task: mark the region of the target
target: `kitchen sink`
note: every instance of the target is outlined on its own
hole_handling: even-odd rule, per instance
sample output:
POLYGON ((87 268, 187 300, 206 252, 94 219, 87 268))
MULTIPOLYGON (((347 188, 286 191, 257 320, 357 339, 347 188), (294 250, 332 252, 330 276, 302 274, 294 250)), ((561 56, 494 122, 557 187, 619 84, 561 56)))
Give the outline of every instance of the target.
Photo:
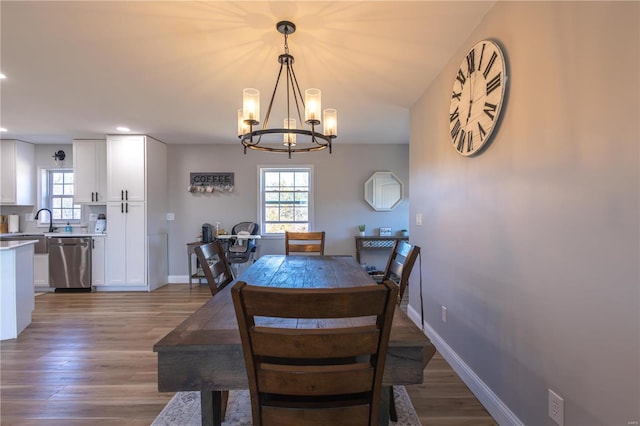
POLYGON ((36 240, 37 242, 34 247, 35 254, 48 254, 48 238, 41 234, 23 234, 16 236, 1 236, 0 240, 5 241, 21 241, 36 240))

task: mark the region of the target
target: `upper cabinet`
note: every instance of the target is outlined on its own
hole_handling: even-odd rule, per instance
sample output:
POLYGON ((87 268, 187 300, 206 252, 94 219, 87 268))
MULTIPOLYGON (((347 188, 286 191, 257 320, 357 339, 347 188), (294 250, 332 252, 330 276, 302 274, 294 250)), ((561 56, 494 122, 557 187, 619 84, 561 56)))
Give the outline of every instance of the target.
POLYGON ((4 204, 19 205, 35 205, 35 145, 17 140, 2 140, 0 144, 0 203, 4 204))
POLYGON ((82 203, 105 204, 107 200, 106 147, 106 140, 74 140, 73 145, 73 150, 75 181, 75 191, 74 198, 76 202, 82 203))
POLYGON ((107 135, 107 182, 108 197, 107 201, 145 201, 145 183, 146 151, 145 136, 141 135, 107 135))

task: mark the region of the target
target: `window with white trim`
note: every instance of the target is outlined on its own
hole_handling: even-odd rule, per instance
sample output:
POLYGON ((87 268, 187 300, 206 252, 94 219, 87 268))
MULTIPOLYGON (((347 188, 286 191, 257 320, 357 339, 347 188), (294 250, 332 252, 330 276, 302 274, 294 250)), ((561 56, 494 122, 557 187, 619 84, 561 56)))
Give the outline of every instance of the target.
POLYGON ((260 227, 262 235, 282 234, 286 231, 308 231, 312 229, 313 194, 312 189, 312 167, 260 167, 260 227))
MULTIPOLYGON (((74 203, 74 173, 72 169, 49 169, 43 171, 43 197, 43 206, 51 210, 54 223, 79 223, 81 219, 81 205, 74 203)), ((49 224, 49 219, 48 214, 41 214, 39 217, 39 224, 49 224)))

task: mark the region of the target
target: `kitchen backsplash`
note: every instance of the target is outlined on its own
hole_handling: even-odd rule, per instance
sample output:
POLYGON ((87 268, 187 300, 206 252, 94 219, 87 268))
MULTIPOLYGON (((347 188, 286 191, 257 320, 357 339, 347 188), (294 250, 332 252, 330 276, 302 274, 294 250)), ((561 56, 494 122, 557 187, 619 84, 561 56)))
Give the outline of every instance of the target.
MULTIPOLYGON (((19 232, 27 232, 38 233, 47 231, 47 226, 37 227, 37 221, 28 221, 27 218, 35 215, 37 208, 30 206, 6 206, 0 206, 0 214, 5 215, 9 215, 14 214, 19 215, 19 232)), ((106 205, 82 205, 82 216, 81 223, 72 225, 73 232, 81 232, 93 233, 96 222, 92 215, 96 217, 100 214, 106 214, 106 205)), ((64 231, 64 224, 57 226, 64 231)), ((107 218, 107 227, 108 225, 108 216, 107 218)))

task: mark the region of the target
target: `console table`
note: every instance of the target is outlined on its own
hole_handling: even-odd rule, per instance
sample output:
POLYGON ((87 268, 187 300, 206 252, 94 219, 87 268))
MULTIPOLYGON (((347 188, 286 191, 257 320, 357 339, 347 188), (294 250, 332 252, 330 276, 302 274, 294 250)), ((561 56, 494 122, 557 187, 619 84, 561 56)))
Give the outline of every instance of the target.
POLYGON ((361 263, 360 255, 362 250, 387 250, 393 248, 396 241, 401 240, 407 240, 410 238, 407 236, 355 236, 356 250, 356 259, 358 263, 361 263))

